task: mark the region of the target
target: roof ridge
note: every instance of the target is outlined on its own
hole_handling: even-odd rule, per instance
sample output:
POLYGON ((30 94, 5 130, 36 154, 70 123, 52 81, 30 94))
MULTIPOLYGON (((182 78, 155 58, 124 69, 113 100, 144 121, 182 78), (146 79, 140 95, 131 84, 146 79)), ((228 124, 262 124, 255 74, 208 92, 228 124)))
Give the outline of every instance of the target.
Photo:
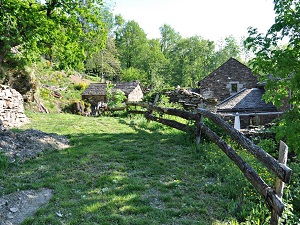
POLYGON ((225 99, 220 103, 216 106, 219 106, 230 100, 234 98, 243 92, 247 90, 251 90, 250 89, 244 88, 242 89, 238 92, 225 99))

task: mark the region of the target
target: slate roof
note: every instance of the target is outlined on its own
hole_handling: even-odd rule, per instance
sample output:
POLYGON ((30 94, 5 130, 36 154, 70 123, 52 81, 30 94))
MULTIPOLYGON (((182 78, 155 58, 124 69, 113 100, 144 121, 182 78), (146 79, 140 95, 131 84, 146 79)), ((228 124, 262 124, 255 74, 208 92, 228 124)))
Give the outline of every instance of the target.
MULTIPOLYGON (((106 90, 107 84, 105 83, 91 83, 85 90, 82 94, 82 96, 99 95, 106 95, 106 90)), ((118 89, 124 92, 126 94, 124 95, 129 95, 139 84, 139 82, 135 81, 133 82, 129 82, 117 83, 113 89, 113 90, 117 90, 118 89)))
POLYGON ((265 91, 262 89, 256 88, 252 88, 250 89, 244 89, 232 96, 226 99, 218 105, 217 106, 217 111, 220 112, 272 112, 277 111, 276 107, 272 104, 271 103, 267 103, 261 99, 265 91))
POLYGON ((107 84, 105 83, 91 83, 84 91, 82 94, 83 96, 100 95, 104 95, 106 94, 106 90, 107 84))
POLYGON ((205 95, 209 93, 215 98, 219 101, 223 101, 231 96, 231 88, 232 84, 237 83, 239 91, 242 88, 252 88, 257 87, 258 80, 250 68, 233 58, 231 58, 212 72, 205 77, 205 78, 198 82, 198 86, 200 90, 200 94, 205 95))
POLYGON ((199 82, 200 87, 201 85, 201 84, 212 77, 215 79, 216 75, 221 74, 221 76, 230 77, 234 77, 237 73, 240 77, 241 75, 242 74, 247 74, 247 76, 253 76, 255 77, 254 79, 258 81, 257 79, 254 75, 251 69, 245 65, 234 58, 231 57, 231 58, 217 68, 200 81, 199 82))

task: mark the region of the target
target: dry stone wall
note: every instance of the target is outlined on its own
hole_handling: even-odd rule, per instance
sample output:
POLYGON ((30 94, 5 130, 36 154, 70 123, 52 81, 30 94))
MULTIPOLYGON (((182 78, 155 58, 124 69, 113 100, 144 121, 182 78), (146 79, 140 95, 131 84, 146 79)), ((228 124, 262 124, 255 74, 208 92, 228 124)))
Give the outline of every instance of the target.
POLYGON ((24 113, 23 98, 21 94, 14 89, 10 88, 9 86, 1 85, 0 86, 0 130, 15 127, 19 127, 23 124, 27 122, 28 120, 24 113))
POLYGON ((217 103, 217 100, 213 98, 205 98, 201 95, 197 93, 189 91, 189 90, 182 88, 177 88, 173 91, 167 92, 166 94, 169 98, 171 102, 176 103, 180 103, 186 109, 190 109, 192 110, 200 107, 201 108, 206 108, 211 111, 215 111, 215 107, 217 103))

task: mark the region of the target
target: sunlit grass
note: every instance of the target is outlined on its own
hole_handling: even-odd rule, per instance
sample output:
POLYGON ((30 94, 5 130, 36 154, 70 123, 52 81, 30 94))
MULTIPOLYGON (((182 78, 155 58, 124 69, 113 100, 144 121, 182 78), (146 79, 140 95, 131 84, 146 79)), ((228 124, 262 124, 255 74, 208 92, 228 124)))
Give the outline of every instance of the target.
POLYGON ((245 219, 251 212, 252 207, 260 201, 258 195, 230 160, 226 158, 225 154, 213 144, 208 143, 198 147, 185 133, 166 127, 162 129, 155 122, 147 123, 143 118, 91 117, 83 117, 66 114, 48 114, 26 113, 32 122, 22 129, 31 128, 66 135, 70 138, 72 144, 70 148, 60 151, 49 152, 25 163, 20 165, 11 164, 3 177, 3 194, 24 189, 50 188, 54 190, 54 194, 49 204, 40 209, 34 217, 28 219, 24 224, 172 224, 236 224, 231 221, 245 219), (63 216, 57 216, 58 210, 63 216))

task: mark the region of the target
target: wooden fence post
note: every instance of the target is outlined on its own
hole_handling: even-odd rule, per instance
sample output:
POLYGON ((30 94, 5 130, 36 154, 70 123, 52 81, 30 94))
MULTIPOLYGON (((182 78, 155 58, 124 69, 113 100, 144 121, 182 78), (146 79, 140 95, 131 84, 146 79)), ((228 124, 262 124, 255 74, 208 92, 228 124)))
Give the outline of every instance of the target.
MULTIPOLYGON (((282 141, 280 141, 279 154, 278 162, 284 165, 286 165, 288 156, 288 146, 282 141)), ((283 191, 285 184, 282 180, 277 177, 276 176, 275 187, 275 191, 279 199, 281 200, 283 195, 283 191)), ((270 223, 270 225, 278 225, 279 223, 279 217, 277 213, 276 213, 274 209, 272 209, 272 213, 270 223)))

